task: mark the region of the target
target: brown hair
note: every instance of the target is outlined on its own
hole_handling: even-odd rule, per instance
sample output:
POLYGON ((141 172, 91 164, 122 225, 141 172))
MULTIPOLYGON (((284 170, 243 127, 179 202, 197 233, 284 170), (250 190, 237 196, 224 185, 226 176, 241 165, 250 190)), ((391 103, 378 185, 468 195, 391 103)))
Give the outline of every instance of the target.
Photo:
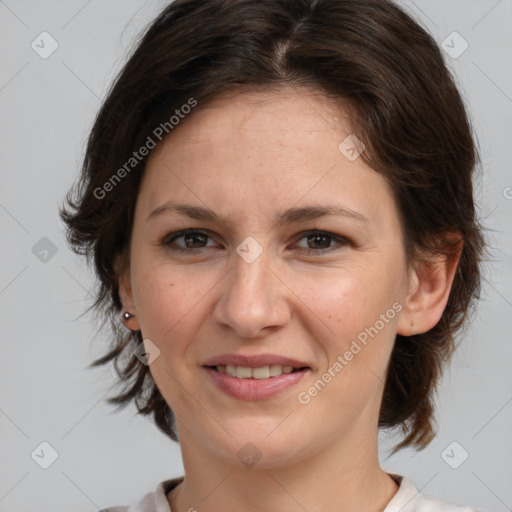
POLYGON ((305 86, 334 98, 350 108, 354 130, 366 145, 364 157, 374 170, 384 175, 391 184, 400 210, 404 232, 404 245, 409 261, 415 261, 421 254, 448 251, 444 233, 455 230, 462 234, 464 245, 448 303, 438 324, 428 332, 405 338, 398 334, 391 357, 380 414, 379 427, 401 427, 406 438, 397 446, 425 447, 433 436, 433 395, 443 367, 455 349, 454 334, 463 326, 480 288, 480 260, 484 242, 474 209, 472 181, 477 155, 470 125, 462 100, 434 39, 397 5, 386 0, 177 0, 164 9, 149 27, 114 82, 98 114, 89 137, 81 177, 61 211, 71 247, 93 263, 99 283, 93 309, 112 326, 114 334, 110 351, 92 363, 92 367, 113 361, 123 387, 121 394, 108 400, 123 407, 133 400, 142 415, 153 413, 156 426, 176 441, 174 415, 155 384, 148 369, 132 353, 143 340, 140 332, 129 333, 120 323, 117 258, 128 251, 135 205, 147 156, 131 160, 161 125, 171 134, 170 116, 193 98, 200 105, 221 92, 240 87, 305 86))

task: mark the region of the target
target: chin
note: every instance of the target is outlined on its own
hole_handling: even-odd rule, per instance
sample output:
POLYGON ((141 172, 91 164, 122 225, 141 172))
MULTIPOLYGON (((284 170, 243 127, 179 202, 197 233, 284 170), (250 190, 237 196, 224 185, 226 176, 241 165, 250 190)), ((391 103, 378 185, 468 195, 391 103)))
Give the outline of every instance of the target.
MULTIPOLYGON (((237 435, 232 438, 224 436, 222 440, 216 439, 209 443, 213 456, 223 459, 228 464, 233 465, 241 469, 245 468, 253 470, 270 470, 294 464, 307 455, 305 450, 301 450, 298 440, 290 441, 289 435, 285 438, 272 431, 276 424, 274 422, 272 428, 248 430, 246 435, 237 435)), ((308 444, 307 440, 303 440, 304 446, 308 444)))

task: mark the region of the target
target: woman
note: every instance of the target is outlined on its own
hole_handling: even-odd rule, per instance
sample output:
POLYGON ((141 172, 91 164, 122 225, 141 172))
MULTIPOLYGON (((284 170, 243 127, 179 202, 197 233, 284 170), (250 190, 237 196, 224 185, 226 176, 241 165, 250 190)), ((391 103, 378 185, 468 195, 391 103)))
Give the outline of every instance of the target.
POLYGON ((89 139, 81 180, 62 212, 72 247, 93 260, 100 284, 95 305, 114 328, 113 348, 96 365, 114 362, 125 389, 111 401, 125 405, 133 400, 142 414, 152 414, 159 429, 181 444, 185 477, 165 481, 133 507, 113 507, 108 511, 202 512, 224 510, 448 511, 469 510, 422 495, 407 478, 383 472, 377 457, 378 428, 401 428, 405 437, 397 447, 423 448, 434 438, 432 392, 453 350, 455 333, 465 322, 480 285, 479 263, 483 242, 474 207, 471 181, 477 154, 463 103, 433 39, 395 4, 383 0, 175 1, 153 22, 114 84, 97 117, 89 139))

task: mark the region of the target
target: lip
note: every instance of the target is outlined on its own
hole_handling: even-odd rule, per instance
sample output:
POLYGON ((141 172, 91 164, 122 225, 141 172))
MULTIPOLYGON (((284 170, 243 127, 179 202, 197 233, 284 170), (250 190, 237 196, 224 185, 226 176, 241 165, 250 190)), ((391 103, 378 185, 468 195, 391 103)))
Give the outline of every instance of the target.
POLYGON ((306 362, 272 353, 252 354, 223 354, 210 358, 203 363, 203 368, 219 389, 231 397, 243 400, 260 400, 272 397, 298 383, 306 374, 312 372, 311 368, 306 362), (273 365, 290 366, 302 370, 265 379, 242 379, 218 372, 211 367, 231 365, 255 368, 273 365))
MULTIPOLYGON (((210 378, 219 389, 228 395, 234 398, 244 400, 261 400, 270 398, 295 385, 307 374, 311 372, 310 368, 305 369, 291 373, 265 379, 242 379, 219 372, 205 365, 203 368, 210 378)), ((282 363, 273 363, 277 365, 282 363)))
POLYGON ((271 353, 264 353, 262 354, 251 355, 237 354, 225 354, 213 357, 207 360, 203 364, 203 366, 231 365, 255 368, 272 365, 291 366, 295 368, 311 367, 305 362, 271 353))

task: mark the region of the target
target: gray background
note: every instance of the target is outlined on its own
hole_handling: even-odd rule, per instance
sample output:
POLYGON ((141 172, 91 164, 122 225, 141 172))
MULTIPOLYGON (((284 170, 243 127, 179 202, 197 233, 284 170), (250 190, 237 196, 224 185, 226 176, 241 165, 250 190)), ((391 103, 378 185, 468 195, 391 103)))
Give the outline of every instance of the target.
MULTIPOLYGON (((104 352, 106 336, 97 336, 93 319, 78 318, 87 305, 93 280, 84 263, 66 248, 57 209, 78 171, 88 130, 110 83, 140 32, 167 2, 132 0, 64 0, 31 1, 0 0, 1 73, 0 77, 1 165, 0 209, 2 270, 0 278, 1 351, 0 364, 0 512, 92 511, 111 505, 134 503, 164 479, 183 474, 179 446, 161 434, 150 421, 135 414, 135 407, 118 413, 103 401, 113 381, 110 369, 87 370, 87 363, 104 352), (60 45, 52 55, 44 60, 30 45, 46 30, 60 45), (46 440, 59 455, 47 470, 35 463, 50 462, 50 449, 38 445, 46 440)), ((447 57, 467 100, 482 149, 483 173, 476 187, 481 216, 489 229, 488 238, 494 249, 485 267, 486 279, 478 312, 441 386, 438 404, 439 435, 426 450, 416 453, 409 449, 389 458, 390 436, 382 434, 382 464, 386 470, 407 475, 423 492, 450 501, 493 511, 512 510, 512 347, 509 328, 512 311, 512 220, 512 162, 511 0, 404 0, 404 4, 438 40, 457 54, 465 43, 452 32, 457 31, 470 46, 457 58, 447 57)))

